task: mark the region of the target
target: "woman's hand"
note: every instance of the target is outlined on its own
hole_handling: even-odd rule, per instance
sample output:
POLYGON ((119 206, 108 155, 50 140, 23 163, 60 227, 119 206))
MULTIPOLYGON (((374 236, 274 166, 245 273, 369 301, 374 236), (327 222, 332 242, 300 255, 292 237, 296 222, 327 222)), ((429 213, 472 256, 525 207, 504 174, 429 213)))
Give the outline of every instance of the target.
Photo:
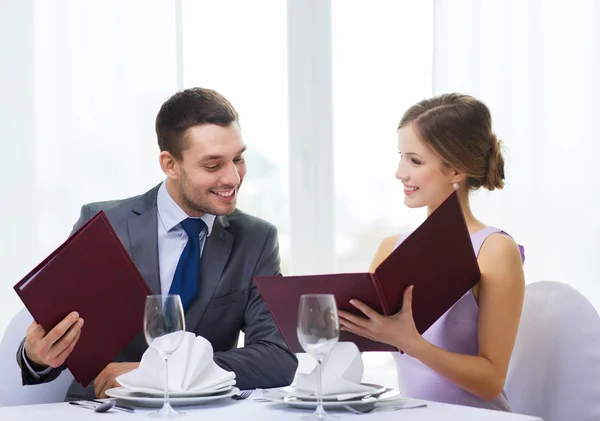
POLYGON ((340 322, 342 329, 373 340, 391 345, 412 356, 413 351, 423 339, 417 330, 414 321, 412 311, 412 294, 413 286, 409 286, 404 292, 402 309, 397 313, 391 316, 385 316, 380 314, 365 304, 357 300, 351 300, 350 303, 361 311, 366 317, 357 316, 343 310, 339 310, 340 322))

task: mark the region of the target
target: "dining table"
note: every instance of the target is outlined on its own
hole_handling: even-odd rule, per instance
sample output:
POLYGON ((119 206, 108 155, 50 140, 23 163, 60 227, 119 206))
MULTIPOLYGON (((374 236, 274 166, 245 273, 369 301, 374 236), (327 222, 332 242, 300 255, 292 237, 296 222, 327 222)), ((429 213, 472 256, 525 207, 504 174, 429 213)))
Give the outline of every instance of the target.
MULTIPOLYGON (((341 421, 355 419, 387 421, 515 421, 542 421, 540 417, 427 401, 418 401, 426 406, 405 405, 404 409, 398 409, 393 405, 384 405, 366 413, 356 413, 344 408, 326 409, 341 421)), ((301 420, 315 409, 303 409, 295 408, 283 403, 265 401, 261 391, 255 390, 249 394, 245 394, 243 399, 226 398, 193 406, 179 406, 174 408, 184 413, 181 420, 222 421, 235 420, 264 421, 301 420)), ((0 407, 0 421, 74 421, 97 420, 116 421, 139 420, 150 420, 149 414, 157 409, 136 406, 134 412, 125 412, 114 408, 104 413, 98 413, 88 408, 63 402, 44 404, 0 407)))

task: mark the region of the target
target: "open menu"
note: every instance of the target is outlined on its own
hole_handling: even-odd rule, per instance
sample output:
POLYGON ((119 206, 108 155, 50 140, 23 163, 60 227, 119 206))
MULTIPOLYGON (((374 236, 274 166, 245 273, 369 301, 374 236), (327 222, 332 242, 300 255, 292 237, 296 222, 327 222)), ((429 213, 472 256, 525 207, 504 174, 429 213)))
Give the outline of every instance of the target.
MULTIPOLYGON (((458 198, 455 191, 372 272, 328 274, 301 276, 256 276, 254 280, 291 352, 303 352, 296 334, 299 299, 302 294, 334 294, 339 309, 362 315, 349 301, 354 298, 362 301, 381 314, 392 315, 401 310, 404 290, 413 284, 413 314, 417 330, 422 334, 479 281, 481 276, 476 257, 458 198)), ((394 347, 343 331, 340 335, 340 341, 350 341, 355 343, 361 351, 398 351, 394 347)))

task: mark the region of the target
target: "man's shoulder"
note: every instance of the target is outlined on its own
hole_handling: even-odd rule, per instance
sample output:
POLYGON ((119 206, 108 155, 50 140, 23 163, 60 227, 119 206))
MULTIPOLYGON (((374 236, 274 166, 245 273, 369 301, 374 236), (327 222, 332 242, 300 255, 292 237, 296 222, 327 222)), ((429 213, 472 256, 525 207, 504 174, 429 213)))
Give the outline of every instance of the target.
POLYGON ((271 231, 276 231, 275 225, 261 218, 251 215, 241 210, 237 209, 227 217, 228 222, 232 228, 239 231, 256 233, 261 232, 267 233, 271 231))
POLYGON ((158 185, 152 189, 144 193, 134 196, 122 199, 115 200, 101 201, 87 203, 82 206, 80 219, 74 228, 77 228, 99 212, 103 210, 110 222, 114 225, 120 225, 121 222, 125 221, 132 211, 137 209, 140 213, 146 211, 156 206, 156 194, 158 190, 158 185))
POLYGON ((118 214, 124 211, 130 211, 135 203, 139 201, 143 197, 143 193, 139 195, 130 197, 122 199, 103 201, 93 202, 88 203, 83 206, 89 209, 91 216, 103 210, 107 215, 112 214, 118 214))
POLYGON ((105 212, 110 212, 124 208, 129 208, 130 210, 134 203, 138 201, 144 194, 138 194, 140 195, 130 197, 123 199, 109 200, 105 200, 98 202, 93 202, 87 203, 83 205, 93 212, 100 212, 101 210, 105 212))

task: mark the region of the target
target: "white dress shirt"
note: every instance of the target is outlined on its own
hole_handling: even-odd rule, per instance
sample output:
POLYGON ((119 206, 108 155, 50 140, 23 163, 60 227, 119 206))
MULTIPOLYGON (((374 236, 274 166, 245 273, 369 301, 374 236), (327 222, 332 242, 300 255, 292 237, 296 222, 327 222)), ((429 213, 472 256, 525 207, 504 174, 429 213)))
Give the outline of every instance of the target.
MULTIPOLYGON (((159 188, 157 196, 158 226, 158 247, 161 293, 164 295, 168 294, 180 256, 189 238, 180 223, 184 220, 189 217, 171 197, 166 188, 164 181, 159 188)), ((200 254, 202 255, 206 238, 210 236, 216 216, 214 215, 206 214, 200 218, 206 223, 208 230, 207 234, 204 230, 200 235, 200 254)))
MULTIPOLYGON (((176 203, 167 191, 165 182, 163 182, 159 188, 157 196, 157 209, 158 247, 160 276, 161 294, 165 295, 169 292, 180 256, 188 240, 188 236, 180 223, 184 220, 189 217, 176 203)), ((208 230, 200 233, 200 255, 202 255, 206 238, 210 236, 216 216, 214 215, 206 214, 200 218, 206 223, 208 230)), ((48 373, 51 369, 50 367, 42 371, 36 372, 30 365, 25 355, 25 349, 23 346, 23 360, 31 374, 37 378, 48 373)))

